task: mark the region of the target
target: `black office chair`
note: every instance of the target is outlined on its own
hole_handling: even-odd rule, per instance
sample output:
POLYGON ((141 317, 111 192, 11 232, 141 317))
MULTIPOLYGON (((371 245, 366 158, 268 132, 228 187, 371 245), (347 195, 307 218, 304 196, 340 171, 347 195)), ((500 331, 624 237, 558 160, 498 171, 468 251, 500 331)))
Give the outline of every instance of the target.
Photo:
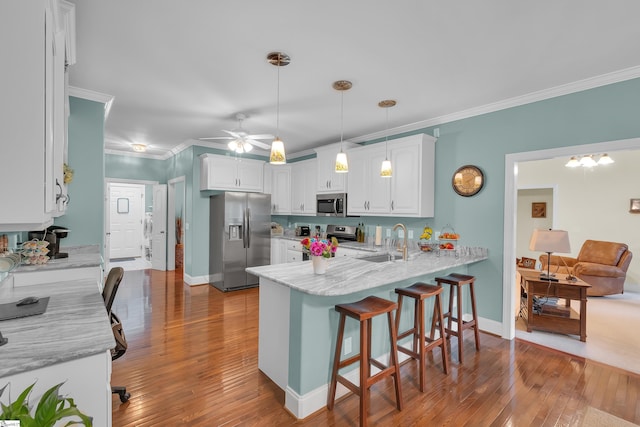
MULTIPOLYGON (((112 361, 117 359, 125 354, 128 346, 122 325, 118 317, 111 309, 120 283, 124 275, 124 271, 122 267, 114 267, 109 271, 102 294, 110 321, 115 340, 117 345, 111 350, 112 361)), ((126 391, 126 387, 122 386, 111 386, 112 394, 118 394, 122 403, 126 403, 129 399, 131 394, 126 391)))

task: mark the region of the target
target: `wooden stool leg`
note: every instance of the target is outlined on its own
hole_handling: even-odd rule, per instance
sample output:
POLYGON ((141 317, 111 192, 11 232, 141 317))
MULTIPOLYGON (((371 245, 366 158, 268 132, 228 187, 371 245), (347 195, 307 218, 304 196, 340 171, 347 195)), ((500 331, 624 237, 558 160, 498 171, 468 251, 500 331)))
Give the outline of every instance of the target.
POLYGON ((364 320, 360 325, 360 345, 361 349, 360 366, 360 400, 359 404, 360 422, 360 426, 366 426, 367 422, 368 404, 370 396, 369 389, 371 344, 369 337, 371 336, 371 327, 372 319, 364 320))
POLYGON ((474 288, 474 282, 471 282, 469 285, 471 300, 472 309, 472 313, 474 324, 473 329, 474 327, 474 331, 476 350, 479 351, 480 349, 480 341, 478 323, 477 313, 476 308, 476 304, 474 288))
POLYGON ((457 304, 457 323, 458 351, 459 363, 462 364, 463 362, 463 332, 462 309, 462 294, 460 290, 459 286, 451 286, 456 288, 457 304))
POLYGON ((338 330, 338 338, 336 344, 336 348, 333 365, 328 399, 327 406, 329 410, 332 410, 334 406, 336 390, 337 386, 337 377, 339 368, 341 351, 344 332, 345 320, 345 314, 340 314, 338 330))
POLYGON ((395 371, 393 375, 395 385, 397 409, 402 411, 402 397, 400 375, 400 369, 398 360, 397 337, 397 329, 395 329, 394 322, 392 316, 392 312, 387 312, 388 319, 389 331, 391 347, 390 350, 390 358, 389 365, 394 366, 395 371))
POLYGON ((448 366, 448 353, 446 340, 444 328, 444 321, 442 313, 441 302, 440 295, 436 295, 435 306, 433 318, 438 317, 440 326, 439 329, 441 344, 441 350, 443 365, 444 373, 448 374, 449 371, 448 366))
POLYGON ((415 346, 416 342, 414 338, 414 350, 418 349, 420 368, 419 370, 420 374, 420 391, 424 392, 426 380, 426 367, 425 334, 424 304, 422 299, 416 299, 415 310, 416 311, 417 331, 419 334, 419 338, 418 347, 415 346))

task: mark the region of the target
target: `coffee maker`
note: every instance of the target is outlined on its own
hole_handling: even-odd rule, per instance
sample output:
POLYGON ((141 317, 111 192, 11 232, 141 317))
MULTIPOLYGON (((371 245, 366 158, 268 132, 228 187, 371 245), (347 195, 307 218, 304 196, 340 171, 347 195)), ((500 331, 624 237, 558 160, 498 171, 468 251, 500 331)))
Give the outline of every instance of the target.
POLYGON ((36 239, 41 240, 45 240, 49 242, 49 257, 52 259, 68 258, 68 253, 58 251, 60 248, 60 240, 66 237, 69 231, 67 228, 59 226, 51 226, 43 231, 32 231, 28 232, 28 236, 29 240, 36 239))

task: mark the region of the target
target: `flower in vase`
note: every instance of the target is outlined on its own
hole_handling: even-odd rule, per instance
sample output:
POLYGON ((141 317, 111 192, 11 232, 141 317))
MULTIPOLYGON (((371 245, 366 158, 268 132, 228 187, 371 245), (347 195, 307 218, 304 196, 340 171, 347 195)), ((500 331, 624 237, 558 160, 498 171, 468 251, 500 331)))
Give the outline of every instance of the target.
POLYGON ((300 241, 305 251, 314 256, 321 256, 325 258, 329 258, 336 253, 338 246, 338 242, 336 238, 332 236, 331 240, 324 239, 310 238, 307 237, 300 241))

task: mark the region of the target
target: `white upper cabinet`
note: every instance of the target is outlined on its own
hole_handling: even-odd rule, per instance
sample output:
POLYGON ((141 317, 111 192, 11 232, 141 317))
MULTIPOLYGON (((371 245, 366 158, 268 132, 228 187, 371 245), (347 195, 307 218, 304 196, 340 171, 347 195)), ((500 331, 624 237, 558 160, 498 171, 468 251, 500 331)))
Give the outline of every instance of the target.
POLYGON ((270 166, 272 177, 271 194, 272 214, 278 214, 282 215, 291 213, 291 167, 288 165, 278 165, 274 166, 270 166))
POLYGON ((373 146, 355 149, 348 152, 350 168, 348 175, 348 186, 349 190, 347 207, 349 215, 377 215, 389 213, 390 207, 390 191, 389 178, 380 178, 380 170, 382 162, 385 158, 385 149, 383 144, 377 144, 373 146))
POLYGON ((60 12, 57 0, 34 0, 23 2, 0 2, 0 42, 4 59, 20 58, 20 61, 11 61, 11 66, 3 67, 3 77, 0 82, 0 141, 12 149, 0 157, 0 168, 4 176, 13 178, 14 185, 4 185, 0 191, 0 231, 23 231, 44 228, 52 224, 52 219, 63 196, 63 182, 56 183, 62 176, 66 142, 65 130, 67 117, 64 113, 66 86, 64 75, 66 48, 69 38, 60 33, 65 26, 57 23, 53 18, 66 19, 64 12, 60 12))
MULTIPOLYGON (((314 149, 317 154, 317 193, 335 193, 346 192, 347 173, 335 173, 335 163, 336 157, 341 148, 339 143, 314 149)), ((343 143, 343 149, 344 151, 357 145, 349 143, 343 143)))
POLYGON ((200 190, 221 190, 255 192, 263 192, 264 165, 263 161, 225 156, 206 153, 200 156, 201 162, 201 169, 200 190))
POLYGON ((316 215, 316 197, 317 163, 315 158, 291 164, 291 213, 303 215, 316 215))
POLYGON ((386 150, 384 142, 348 151, 350 170, 348 176, 348 214, 353 215, 424 217, 434 217, 434 174, 435 138, 425 134, 419 134, 389 141, 386 150), (387 155, 392 164, 393 176, 389 178, 380 178, 381 164, 387 155))

